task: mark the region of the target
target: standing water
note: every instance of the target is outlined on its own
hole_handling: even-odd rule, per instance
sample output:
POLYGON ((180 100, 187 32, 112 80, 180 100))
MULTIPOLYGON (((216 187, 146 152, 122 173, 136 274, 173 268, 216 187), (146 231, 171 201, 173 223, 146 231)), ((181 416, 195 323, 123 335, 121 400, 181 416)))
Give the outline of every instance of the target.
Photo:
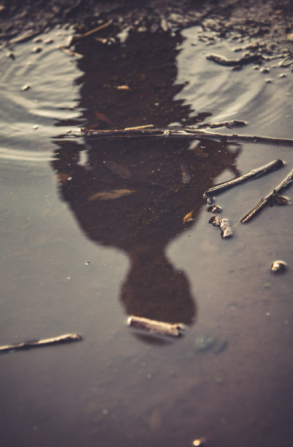
MULTIPOLYGON (((71 55, 61 49, 71 32, 58 28, 14 48, 15 60, 0 51, 0 133, 2 276, 0 324, 1 346, 77 332, 83 336, 83 342, 1 355, 1 435, 3 446, 52 447, 132 446, 177 447, 201 445, 220 447, 291 446, 293 399, 292 379, 293 295, 292 275, 293 255, 291 240, 293 208, 289 206, 269 206, 247 224, 240 224, 241 218, 280 183, 293 168, 293 147, 274 144, 240 143, 224 139, 122 138, 97 139, 77 135, 80 127, 99 130, 151 125, 162 128, 239 120, 247 121, 245 128, 215 130, 227 134, 258 135, 292 139, 292 106, 293 74, 272 61, 268 63, 269 75, 252 62, 237 72, 205 58, 210 51, 199 27, 192 27, 173 36, 161 32, 131 31, 113 41, 81 39, 71 55), (282 169, 218 195, 216 201, 233 229, 233 238, 223 240, 219 229, 209 224, 210 216, 203 193, 212 186, 243 174, 276 159, 287 161, 282 169), (184 337, 173 340, 130 328, 126 323, 129 315, 171 323, 185 323, 184 337), (271 274, 270 265, 280 258, 289 266, 284 274, 271 274), (183 224, 183 218, 192 211, 192 220, 183 224)), ((213 52, 230 59, 235 58, 233 42, 214 38, 213 52)))

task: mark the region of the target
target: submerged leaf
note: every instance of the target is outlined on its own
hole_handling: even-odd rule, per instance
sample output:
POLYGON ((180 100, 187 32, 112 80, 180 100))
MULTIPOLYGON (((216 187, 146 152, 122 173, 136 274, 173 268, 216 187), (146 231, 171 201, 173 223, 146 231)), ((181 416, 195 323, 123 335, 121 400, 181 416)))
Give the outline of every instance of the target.
POLYGON ((135 192, 135 191, 124 189, 118 189, 120 190, 105 191, 99 192, 92 195, 88 198, 89 201, 100 200, 111 200, 119 198, 130 194, 135 192))
POLYGON ((128 179, 132 176, 131 175, 130 171, 126 168, 114 162, 109 160, 110 161, 105 161, 104 163, 108 169, 110 169, 113 173, 118 175, 123 178, 128 179))

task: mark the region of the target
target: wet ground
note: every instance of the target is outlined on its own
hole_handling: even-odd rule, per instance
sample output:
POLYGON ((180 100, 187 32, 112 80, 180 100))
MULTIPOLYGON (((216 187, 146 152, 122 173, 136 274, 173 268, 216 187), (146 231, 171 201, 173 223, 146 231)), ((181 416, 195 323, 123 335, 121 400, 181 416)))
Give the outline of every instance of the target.
POLYGON ((247 225, 239 221, 259 200, 278 185, 293 168, 293 147, 281 145, 163 138, 121 138, 97 140, 87 137, 73 137, 81 126, 101 130, 153 124, 156 128, 244 119, 247 126, 219 132, 292 138, 292 105, 293 75, 291 68, 278 65, 283 59, 247 65, 237 72, 205 58, 211 52, 232 59, 240 55, 234 48, 257 42, 253 37, 226 38, 196 26, 177 32, 138 26, 117 36, 113 24, 93 36, 78 41, 69 54, 56 47, 65 45, 74 29, 58 27, 11 48, 5 47, 0 53, 0 132, 2 279, 0 306, 1 345, 71 333, 83 334, 83 342, 1 355, 1 382, 0 425, 4 446, 98 446, 191 446, 204 437, 207 447, 292 446, 292 374, 293 300, 292 206, 270 206, 247 225), (229 218, 234 234, 230 240, 222 239, 219 229, 210 225, 204 191, 216 184, 242 174, 280 157, 287 162, 283 169, 219 195, 215 202, 223 208, 222 216, 229 218), (187 327, 185 336, 175 341, 138 332, 125 325, 129 314, 169 322, 183 322, 187 327), (278 258, 289 263, 285 274, 272 275, 269 265, 278 258), (183 217, 193 210, 193 221, 183 225, 183 217))

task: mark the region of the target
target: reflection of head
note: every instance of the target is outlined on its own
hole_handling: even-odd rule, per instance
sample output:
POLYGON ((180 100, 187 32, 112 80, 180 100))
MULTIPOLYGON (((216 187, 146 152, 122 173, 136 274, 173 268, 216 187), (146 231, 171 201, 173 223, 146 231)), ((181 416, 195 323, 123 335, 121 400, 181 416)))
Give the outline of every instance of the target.
MULTIPOLYGON (((235 155, 230 152, 223 142, 204 142, 202 147, 193 147, 188 140, 151 138, 87 140, 87 165, 79 164, 80 152, 86 148, 64 140, 58 142, 59 148, 56 152, 57 157, 53 164, 59 179, 61 196, 68 204, 84 233, 93 241, 125 251, 130 257, 132 265, 122 290, 121 298, 128 314, 164 321, 191 324, 195 317, 196 311, 189 288, 188 280, 183 273, 176 271, 164 255, 167 244, 184 230, 183 217, 192 210, 195 221, 203 202, 202 193, 211 186, 214 178, 227 168, 234 170, 235 155)), ((190 124, 201 118, 197 117, 190 118, 190 108, 179 101, 173 101, 173 97, 183 87, 174 83, 176 76, 175 56, 179 53, 175 48, 180 36, 173 39, 163 34, 145 35, 139 34, 129 36, 125 46, 115 45, 109 47, 93 42, 80 41, 77 51, 87 56, 79 61, 79 68, 83 71, 80 106, 85 110, 84 117, 90 126, 120 128, 152 123, 156 126, 166 126, 171 122, 184 120, 190 124), (119 91, 117 85, 129 85, 129 90, 119 91)))
POLYGON ((122 287, 121 295, 121 299, 129 315, 142 316, 153 320, 164 321, 172 323, 180 322, 191 325, 196 315, 195 305, 192 298, 188 281, 184 273, 176 270, 174 268, 162 253, 155 251, 152 253, 149 252, 139 257, 135 254, 132 254, 132 266, 127 278, 122 287))

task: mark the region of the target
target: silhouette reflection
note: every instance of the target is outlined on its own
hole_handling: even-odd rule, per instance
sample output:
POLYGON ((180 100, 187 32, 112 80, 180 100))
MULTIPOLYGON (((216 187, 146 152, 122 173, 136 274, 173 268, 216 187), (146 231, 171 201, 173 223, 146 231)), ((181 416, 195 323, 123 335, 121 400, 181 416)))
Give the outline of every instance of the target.
MULTIPOLYGON (((184 272, 177 271, 165 254, 166 247, 175 237, 193 226, 203 203, 203 192, 214 184, 212 180, 228 168, 236 174, 235 163, 238 152, 230 151, 225 142, 193 142, 176 139, 145 138, 129 139, 117 138, 98 140, 86 138, 84 146, 65 140, 57 140, 58 149, 52 166, 59 176, 60 196, 68 203, 73 214, 86 236, 101 245, 114 247, 127 253, 131 262, 131 268, 121 289, 121 300, 127 314, 173 323, 180 322, 191 325, 196 317, 196 305, 191 293, 189 282, 184 272), (183 225, 183 217, 193 209, 194 221, 183 225), (81 154, 85 150, 88 162, 81 164, 81 154)), ((83 71, 80 106, 85 110, 84 115, 90 127, 128 127, 146 123, 165 126, 172 122, 184 119, 188 123, 202 120, 207 114, 190 118, 190 108, 178 101, 173 101, 173 97, 183 86, 174 85, 176 70, 174 63, 177 52, 175 48, 180 36, 174 39, 159 33, 156 37, 156 46, 153 50, 153 35, 131 35, 125 47, 118 45, 111 47, 99 45, 95 52, 96 57, 91 60, 87 58, 80 60, 79 66, 83 71), (117 89, 100 88, 107 78, 134 85, 137 80, 137 71, 143 73, 144 87, 138 86, 129 92, 124 92, 122 97, 117 89), (165 104, 159 112, 152 105, 157 101, 165 104), (156 88, 164 81, 164 89, 156 88), (170 70, 165 69, 166 63, 170 70)), ((76 51, 87 56, 96 44, 82 42, 76 51)))

